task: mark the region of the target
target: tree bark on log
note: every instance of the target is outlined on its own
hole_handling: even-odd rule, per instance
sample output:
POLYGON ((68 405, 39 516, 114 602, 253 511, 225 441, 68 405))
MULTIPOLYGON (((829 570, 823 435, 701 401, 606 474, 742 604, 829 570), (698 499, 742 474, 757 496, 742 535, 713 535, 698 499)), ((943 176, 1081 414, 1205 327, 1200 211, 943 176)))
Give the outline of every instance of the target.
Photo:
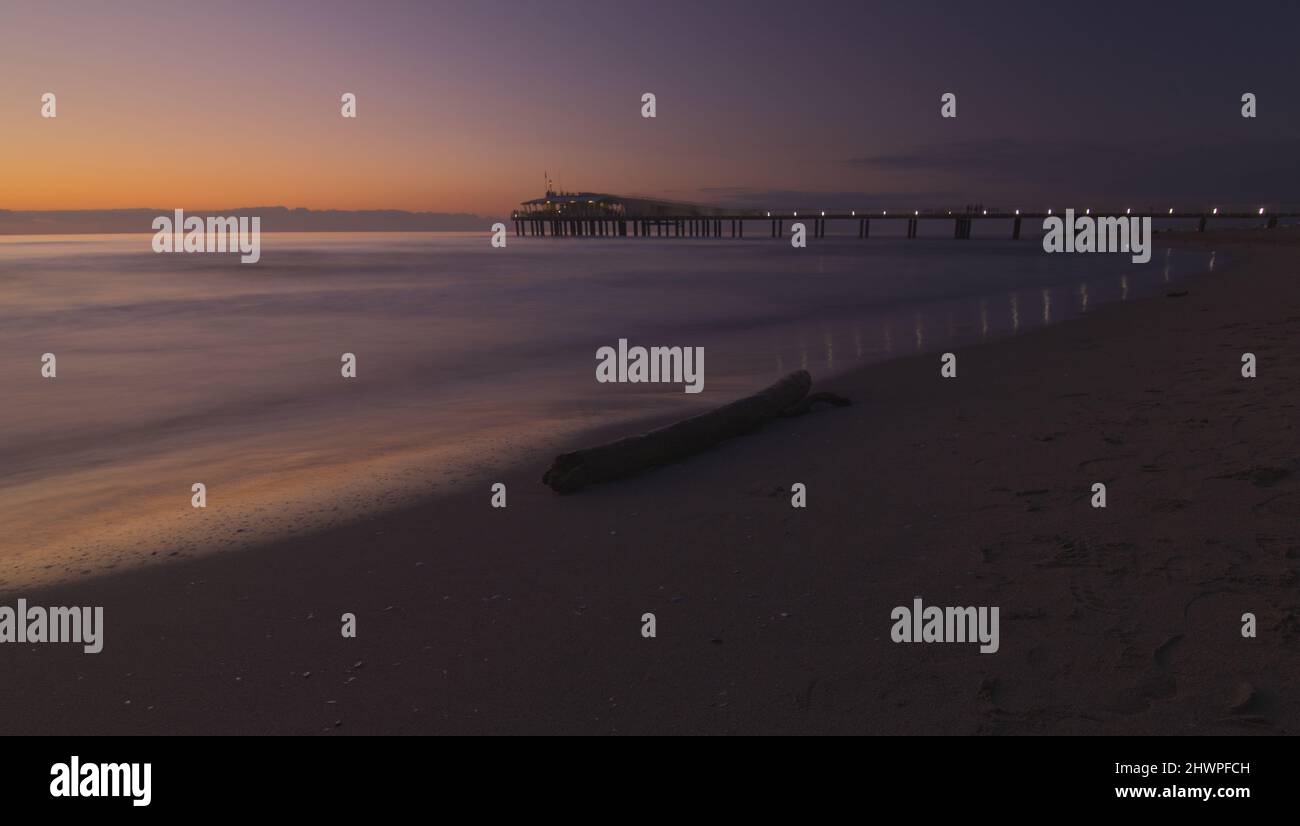
MULTIPOLYGON (((811 388, 812 380, 808 371, 800 370, 788 375, 763 391, 663 428, 603 445, 559 455, 543 477, 543 482, 559 493, 570 493, 592 484, 632 475, 648 468, 686 458, 727 439, 750 432, 788 411, 807 412, 809 405, 801 405, 811 388)), ((816 394, 816 399, 841 406, 849 403, 847 399, 829 394, 816 394)))

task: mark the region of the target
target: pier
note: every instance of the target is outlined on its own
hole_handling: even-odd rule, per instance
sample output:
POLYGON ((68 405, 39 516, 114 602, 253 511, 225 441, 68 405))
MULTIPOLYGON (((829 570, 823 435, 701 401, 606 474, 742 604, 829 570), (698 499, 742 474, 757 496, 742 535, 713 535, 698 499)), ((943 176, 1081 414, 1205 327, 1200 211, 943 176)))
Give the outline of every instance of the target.
MULTIPOLYGON (((858 239, 870 239, 873 222, 906 221, 905 238, 918 238, 920 222, 947 222, 952 228, 954 240, 971 240, 976 222, 1011 222, 1010 239, 1020 239, 1024 221, 1031 221, 1031 229, 1041 229, 1043 220, 1051 216, 1063 217, 1065 209, 1019 210, 974 208, 909 210, 792 211, 742 210, 637 197, 624 197, 598 193, 569 193, 548 191, 544 197, 524 202, 512 215, 517 236, 568 238, 785 238, 788 224, 804 222, 808 238, 826 238, 828 225, 832 223, 848 237, 854 229, 858 239)), ((1253 220, 1270 229, 1276 227, 1280 219, 1300 219, 1300 211, 1273 212, 1266 207, 1232 211, 1216 208, 1125 208, 1113 210, 1075 208, 1075 216, 1142 218, 1195 221, 1198 231, 1203 231, 1215 220, 1253 220)))

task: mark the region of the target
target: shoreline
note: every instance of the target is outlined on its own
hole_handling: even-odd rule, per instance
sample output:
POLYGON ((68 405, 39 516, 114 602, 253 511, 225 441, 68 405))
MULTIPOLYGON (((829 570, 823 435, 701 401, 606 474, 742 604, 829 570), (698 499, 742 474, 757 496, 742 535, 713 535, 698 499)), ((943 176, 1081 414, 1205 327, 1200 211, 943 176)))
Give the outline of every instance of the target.
MULTIPOLYGON (((1108 303, 1085 316, 958 350, 959 379, 941 382, 935 353, 875 363, 814 386, 849 396, 855 405, 781 422, 673 466, 560 498, 539 482, 546 463, 515 465, 505 475, 510 507, 493 511, 487 488, 448 493, 375 517, 266 545, 4 595, 37 604, 105 606, 104 652, 91 656, 59 646, 0 645, 0 661, 21 678, 0 691, 6 733, 748 733, 1186 733, 1295 731, 1300 713, 1281 699, 1300 668, 1276 655, 1297 647, 1294 588, 1300 467, 1288 415, 1300 394, 1290 353, 1296 328, 1295 233, 1281 229, 1175 239, 1234 248, 1230 270, 1180 281, 1187 295, 1108 303), (1001 605, 1002 651, 984 656, 962 645, 895 645, 889 641, 889 610, 920 596, 929 604, 1001 605), (1233 350, 1260 356, 1259 378, 1242 388, 1233 350), (1233 619, 1249 609, 1259 618, 1259 638, 1243 640, 1233 619), (1096 480, 1109 485, 1107 510, 1089 508, 1088 486, 1096 480), (790 508, 788 485, 808 484, 808 508, 790 508), (356 613, 358 638, 341 639, 338 616, 356 613), (639 618, 656 613, 658 638, 642 639, 639 618), (1222 668, 1229 645, 1239 665, 1222 668)), ((579 434, 575 447, 631 432, 623 422, 579 434)))

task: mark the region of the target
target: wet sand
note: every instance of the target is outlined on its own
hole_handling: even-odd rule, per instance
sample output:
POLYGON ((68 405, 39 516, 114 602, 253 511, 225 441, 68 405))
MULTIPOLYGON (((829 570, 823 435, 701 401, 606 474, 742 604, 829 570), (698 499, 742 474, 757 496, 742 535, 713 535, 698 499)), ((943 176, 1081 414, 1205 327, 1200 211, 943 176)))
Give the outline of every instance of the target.
MULTIPOLYGON (((509 508, 492 509, 486 484, 383 515, 253 548, 4 595, 2 604, 103 605, 106 625, 103 654, 60 645, 1 645, 3 733, 1197 733, 1296 732, 1300 713, 1288 696, 1300 670, 1300 443, 1294 426, 1300 393, 1300 240, 1288 231, 1159 238, 1158 242, 1231 248, 1232 267, 1178 286, 1172 295, 1109 305, 1076 320, 958 351, 958 379, 940 380, 937 354, 881 363, 817 386, 852 397, 854 405, 785 421, 678 465, 562 498, 539 483, 553 449, 520 449, 519 464, 506 474, 509 508), (889 612, 919 596, 928 604, 1000 606, 1000 651, 981 655, 974 645, 894 644, 889 612), (1241 353, 1259 356, 1259 378, 1241 378, 1241 353), (1089 506, 1093 482, 1108 485, 1108 508, 1089 506), (791 483, 807 485, 808 508, 790 507, 791 483), (339 616, 356 613, 358 637, 341 638, 339 616), (657 638, 640 636, 644 612, 657 614, 657 638), (1245 611, 1257 616, 1258 638, 1239 633, 1245 611)), ((584 435, 578 445, 625 433, 621 427, 584 435)))

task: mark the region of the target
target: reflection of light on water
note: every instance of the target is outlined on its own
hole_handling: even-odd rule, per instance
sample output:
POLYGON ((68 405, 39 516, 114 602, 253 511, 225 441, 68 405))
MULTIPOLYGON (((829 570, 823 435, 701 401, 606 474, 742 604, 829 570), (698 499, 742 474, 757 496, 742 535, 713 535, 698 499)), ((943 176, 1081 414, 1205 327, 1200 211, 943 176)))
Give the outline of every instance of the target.
POLYGON ((1208 266, 1209 271, 1213 273, 1215 266, 1215 259, 1217 255, 1217 251, 1212 251, 1208 266))
POLYGON ((918 351, 922 349, 924 336, 924 329, 922 320, 919 313, 914 316, 914 326, 916 342, 916 348, 918 351))
POLYGON ((1050 291, 1046 288, 1042 288, 1043 324, 1045 325, 1050 323, 1051 300, 1050 291))
POLYGON ((1085 282, 1079 285, 1080 305, 1080 312, 1083 313, 1087 311, 1089 297, 1087 283, 1085 282))
POLYGON ((834 363, 834 353, 833 338, 830 332, 826 331, 824 334, 824 342, 826 350, 826 366, 828 370, 832 370, 834 363))
POLYGON ((981 340, 986 339, 989 329, 987 300, 981 300, 979 305, 980 309, 981 329, 981 340))
POLYGON ((1171 267, 1171 255, 1173 251, 1172 247, 1166 250, 1165 263, 1163 273, 1163 279, 1166 283, 1170 281, 1171 267))
POLYGON ((1010 293, 1010 307, 1012 319, 1012 325, 1013 331, 1018 332, 1020 325, 1020 321, 1018 301, 1018 293, 1010 293))
POLYGON ((1121 290, 1121 301, 1127 300, 1129 289, 1127 274, 1121 276, 1120 282, 1121 290))

